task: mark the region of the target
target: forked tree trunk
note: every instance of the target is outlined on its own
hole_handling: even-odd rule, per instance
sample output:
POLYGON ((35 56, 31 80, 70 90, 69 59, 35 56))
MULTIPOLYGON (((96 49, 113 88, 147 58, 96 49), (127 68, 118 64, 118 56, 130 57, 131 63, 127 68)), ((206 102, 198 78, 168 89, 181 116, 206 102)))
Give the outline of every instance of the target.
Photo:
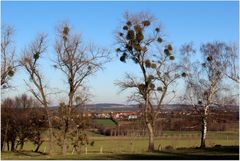
POLYGON ((206 146, 206 142, 205 144, 206 139, 207 127, 207 121, 206 117, 204 117, 202 118, 201 133, 201 143, 200 148, 205 148, 206 146))

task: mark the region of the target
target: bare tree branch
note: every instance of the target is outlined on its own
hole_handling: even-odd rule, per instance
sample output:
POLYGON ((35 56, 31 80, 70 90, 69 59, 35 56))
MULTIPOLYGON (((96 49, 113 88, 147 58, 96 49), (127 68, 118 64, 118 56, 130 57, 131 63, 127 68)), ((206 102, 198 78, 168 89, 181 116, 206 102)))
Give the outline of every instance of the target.
POLYGON ((47 38, 46 34, 39 34, 33 42, 23 50, 23 55, 20 61, 21 66, 23 67, 28 74, 33 85, 36 89, 36 91, 29 83, 25 82, 29 88, 30 91, 33 95, 41 104, 45 109, 47 114, 49 129, 49 136, 50 140, 49 145, 50 151, 50 155, 52 154, 53 134, 52 124, 51 119, 50 113, 48 107, 48 103, 49 105, 47 98, 46 85, 43 84, 43 76, 40 74, 38 62, 40 57, 47 49, 46 38, 47 38))
POLYGON ((14 28, 10 26, 2 25, 1 32, 1 88, 3 89, 8 88, 10 87, 9 82, 9 81, 15 73, 17 65, 16 66, 15 57, 15 44, 13 40, 14 28))

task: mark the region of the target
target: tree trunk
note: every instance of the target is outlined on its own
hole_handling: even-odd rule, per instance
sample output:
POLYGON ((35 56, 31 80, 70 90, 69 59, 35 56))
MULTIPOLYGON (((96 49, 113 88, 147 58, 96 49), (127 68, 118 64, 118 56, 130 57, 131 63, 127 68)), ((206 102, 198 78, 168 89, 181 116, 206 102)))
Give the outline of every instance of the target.
POLYGON ((63 133, 64 131, 63 135, 62 146, 62 155, 65 155, 67 151, 67 141, 66 143, 68 128, 68 119, 66 119, 65 122, 65 126, 63 130, 64 130, 63 133))
POLYGON ((73 86, 74 85, 70 84, 70 89, 68 97, 69 95, 69 101, 67 109, 67 113, 66 117, 67 117, 65 121, 65 126, 63 130, 65 131, 63 131, 64 135, 63 133, 62 149, 62 155, 65 155, 67 151, 67 135, 70 122, 71 119, 72 107, 74 94, 73 96, 73 86))
POLYGON ((39 149, 43 142, 42 140, 38 145, 37 143, 37 146, 34 152, 38 152, 39 149))
POLYGON ((38 151, 40 147, 40 145, 37 145, 37 146, 34 152, 38 152, 38 151))
POLYGON ((49 155, 52 155, 53 153, 53 131, 51 121, 48 115, 48 119, 49 129, 48 128, 49 136, 49 155))
POLYGON ((44 92, 42 92, 42 96, 44 101, 44 106, 47 114, 48 124, 48 128, 49 142, 49 155, 52 155, 53 151, 53 129, 51 119, 49 110, 47 102, 45 97, 44 92))
POLYGON ((11 150, 12 152, 15 151, 15 140, 11 140, 11 150))
POLYGON ((1 151, 3 151, 3 141, 1 141, 1 151))
MULTIPOLYGON (((148 131, 149 143, 148 148, 148 152, 153 152, 154 150, 154 131, 153 124, 151 124, 151 121, 149 119, 150 112, 149 97, 149 93, 146 93, 145 100, 145 121, 148 131)), ((147 90, 148 92, 148 89, 147 90)))
POLYGON ((23 149, 24 144, 24 140, 21 140, 20 147, 20 151, 24 150, 23 149))
POLYGON ((2 143, 1 141, 1 148, 2 152, 4 148, 4 143, 6 143, 8 147, 8 152, 9 150, 8 137, 8 127, 9 121, 7 121, 6 130, 5 128, 5 133, 4 138, 2 143))
POLYGON ((148 152, 153 152, 154 150, 154 131, 152 125, 149 123, 147 123, 148 133, 149 133, 148 136, 149 134, 149 139, 148 152))
POLYGON ((7 151, 9 151, 10 150, 9 145, 9 139, 7 142, 7 151))
POLYGON ((1 151, 5 150, 4 149, 4 144, 6 144, 6 143, 5 139, 6 141, 5 136, 1 136, 1 151))
POLYGON ((206 117, 204 117, 202 118, 201 133, 201 143, 200 148, 205 148, 206 146, 205 142, 206 140, 207 126, 207 122, 206 117))
POLYGON ((62 152, 62 155, 65 155, 67 150, 66 139, 67 138, 63 138, 62 152))

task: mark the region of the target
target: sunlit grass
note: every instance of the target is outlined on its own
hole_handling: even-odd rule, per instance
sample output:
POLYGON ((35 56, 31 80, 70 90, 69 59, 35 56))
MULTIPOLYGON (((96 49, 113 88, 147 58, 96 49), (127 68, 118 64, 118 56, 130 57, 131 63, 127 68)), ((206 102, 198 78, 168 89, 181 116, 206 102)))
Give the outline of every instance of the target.
MULTIPOLYGON (((122 136, 117 136, 109 137, 93 134, 95 133, 88 132, 89 138, 90 141, 94 141, 94 146, 88 145, 82 147, 80 154, 74 151, 72 147, 69 148, 67 154, 66 159, 70 159, 73 158, 78 159, 80 156, 80 159, 89 159, 97 157, 97 155, 104 155, 103 160, 105 157, 109 157, 109 155, 118 154, 142 154, 146 152, 148 145, 148 139, 146 135, 146 137, 122 136)), ((164 150, 166 146, 170 146, 174 149, 181 148, 192 148, 200 146, 200 132, 196 131, 164 131, 161 136, 156 137, 155 144, 155 148, 158 150, 164 150)), ((206 143, 207 147, 214 147, 215 145, 228 146, 239 146, 239 141, 238 132, 218 132, 208 131, 206 143)), ((33 159, 31 158, 38 159, 48 159, 49 155, 44 155, 37 153, 29 152, 35 149, 32 143, 26 142, 24 146, 24 151, 30 151, 26 154, 22 153, 18 153, 2 152, 2 159, 33 159)), ((39 151, 43 153, 47 153, 49 149, 48 148, 48 143, 44 142, 40 148, 39 151)), ((59 146, 55 145, 54 150, 56 154, 60 154, 61 150, 59 146)))
POLYGON ((101 125, 105 127, 113 127, 117 125, 110 119, 93 119, 93 120, 96 124, 101 125))

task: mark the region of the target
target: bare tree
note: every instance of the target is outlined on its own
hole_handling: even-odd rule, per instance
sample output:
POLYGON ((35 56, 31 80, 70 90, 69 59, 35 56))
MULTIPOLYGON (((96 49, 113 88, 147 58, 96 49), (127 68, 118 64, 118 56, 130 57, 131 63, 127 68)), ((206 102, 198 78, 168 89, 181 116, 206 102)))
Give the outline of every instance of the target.
POLYGON ((15 45, 13 39, 14 30, 13 27, 9 26, 3 25, 1 29, 2 30, 1 33, 1 88, 4 89, 9 87, 9 81, 12 77, 14 74, 16 66, 15 65, 15 45))
POLYGON ((232 44, 234 45, 230 45, 226 46, 228 51, 229 51, 228 54, 225 55, 226 59, 228 60, 228 64, 226 72, 226 76, 230 78, 232 80, 239 84, 240 83, 239 70, 239 50, 237 46, 238 45, 232 44))
POLYGON ((11 151, 18 150, 19 145, 20 146, 19 150, 22 150, 24 145, 27 140, 29 140, 35 144, 37 146, 36 150, 37 152, 39 148, 43 142, 43 140, 41 136, 41 134, 46 128, 46 124, 47 122, 44 116, 45 115, 46 115, 43 110, 45 109, 41 108, 36 108, 39 107, 35 100, 30 97, 26 97, 28 96, 24 94, 20 96, 19 96, 14 99, 10 99, 10 98, 5 99, 1 105, 1 122, 2 140, 2 150, 4 150, 3 144, 7 144, 7 150, 9 150, 9 143, 11 143, 11 151))
POLYGON ((199 114, 201 119, 201 143, 200 147, 204 149, 206 145, 205 143, 207 131, 207 118, 209 114, 209 107, 219 106, 219 98, 218 96, 223 89, 222 82, 223 81, 227 65, 227 61, 224 56, 226 54, 229 52, 225 43, 217 42, 207 43, 202 45, 200 49, 200 54, 201 60, 195 60, 191 57, 193 53, 196 53, 191 44, 183 45, 181 51, 182 52, 185 64, 183 67, 184 70, 183 75, 185 78, 186 83, 186 87, 185 100, 192 105, 199 114))
MULTIPOLYGON (((131 99, 141 104, 145 124, 148 130, 149 140, 148 151, 154 151, 154 139, 155 127, 156 121, 160 113, 161 107, 162 109, 165 103, 170 103, 166 101, 166 96, 170 96, 167 98, 173 98, 175 95, 175 91, 170 91, 171 86, 180 75, 176 73, 178 66, 172 62, 175 58, 172 54, 172 45, 164 41, 163 41, 159 26, 152 25, 154 21, 154 17, 149 14, 143 12, 131 15, 125 13, 124 19, 125 23, 121 31, 117 33, 116 38, 117 43, 120 47, 115 50, 121 54, 120 61, 124 62, 128 59, 132 59, 139 68, 141 73, 140 79, 132 74, 127 74, 126 78, 122 81, 118 82, 117 85, 124 90, 127 89, 135 89, 131 99)), ((167 100, 171 101, 172 99, 167 100)))
MULTIPOLYGON (((14 117, 16 121, 15 126, 17 131, 16 135, 17 134, 16 150, 18 150, 19 145, 20 146, 19 150, 23 150, 24 145, 28 138, 36 137, 37 136, 33 133, 36 128, 35 124, 33 124, 31 116, 34 114, 34 110, 37 109, 38 106, 35 101, 33 98, 29 97, 25 94, 23 94, 20 96, 15 97, 14 101, 15 105, 13 111, 19 115, 15 115, 14 117), (37 106, 35 106, 36 104, 37 106)), ((38 120, 33 120, 36 121, 38 120)))
POLYGON ((53 146, 53 132, 51 120, 50 112, 49 112, 47 96, 46 87, 43 82, 43 76, 40 72, 39 67, 40 69, 38 62, 41 55, 45 52, 47 48, 46 41, 46 35, 44 34, 39 34, 33 42, 28 46, 27 46, 23 52, 23 55, 20 61, 20 63, 28 74, 30 78, 31 82, 31 84, 27 82, 26 83, 29 88, 30 91, 33 95, 45 109, 47 114, 48 121, 49 139, 50 139, 49 144, 49 153, 52 154, 53 146), (33 86, 30 85, 32 84, 33 86))
POLYGON ((56 68, 63 72, 66 77, 69 89, 68 94, 68 102, 66 108, 66 117, 64 117, 64 127, 63 140, 62 153, 65 154, 67 150, 67 143, 66 137, 69 130, 69 124, 71 117, 73 107, 74 99, 76 95, 84 86, 84 81, 91 75, 97 71, 102 68, 103 64, 107 62, 109 54, 107 50, 98 48, 92 45, 87 45, 89 46, 84 45, 79 34, 75 33, 72 33, 69 24, 63 24, 58 27, 57 39, 55 43, 55 48, 57 59, 55 65, 56 68))
POLYGON ((18 108, 26 108, 33 107, 34 101, 31 97, 27 98, 29 97, 25 94, 20 95, 22 96, 15 97, 15 102, 17 107, 18 105, 18 108))
POLYGON ((16 133, 16 120, 14 119, 14 115, 17 114, 13 111, 14 105, 14 100, 10 98, 5 98, 1 104, 1 151, 3 151, 5 147, 3 146, 6 144, 7 144, 7 148, 8 152, 10 150, 9 146, 10 144, 8 143, 11 143, 11 151, 14 151, 15 149, 16 133))

